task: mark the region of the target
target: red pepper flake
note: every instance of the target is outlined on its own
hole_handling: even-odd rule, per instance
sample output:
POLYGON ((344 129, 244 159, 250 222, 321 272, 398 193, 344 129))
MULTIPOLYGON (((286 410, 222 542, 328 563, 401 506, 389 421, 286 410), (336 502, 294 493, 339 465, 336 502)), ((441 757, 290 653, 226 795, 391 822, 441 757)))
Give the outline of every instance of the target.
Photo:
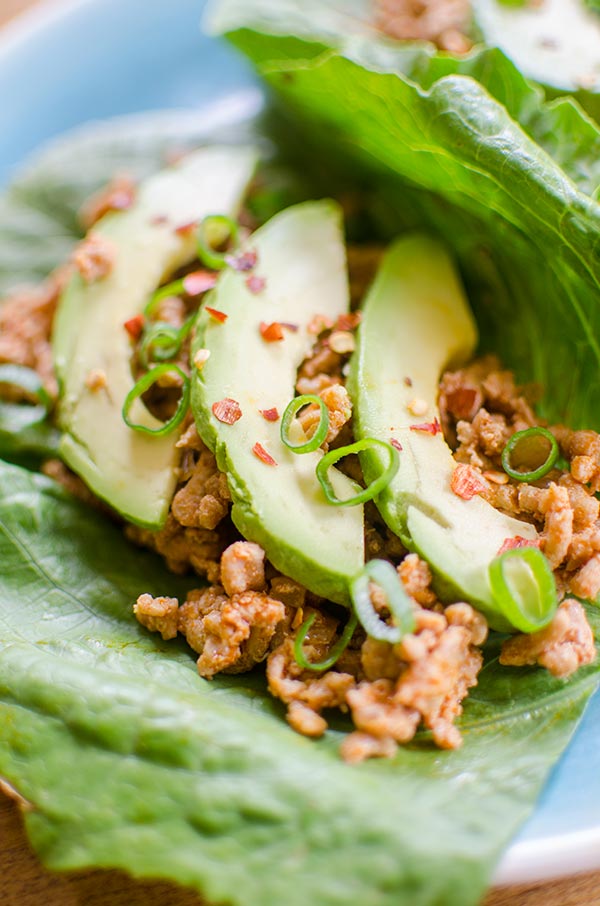
POLYGON ((290 331, 296 333, 299 329, 299 325, 294 323, 288 322, 280 322, 281 326, 282 327, 290 331))
POLYGON ((487 484, 478 471, 471 466, 464 464, 458 464, 452 474, 450 486, 453 493, 464 500, 469 500, 482 493, 488 488, 487 484))
POLYGON ((265 322, 260 322, 260 331, 261 335, 266 342, 276 342, 284 339, 284 335, 282 327, 279 322, 273 322, 269 324, 265 322))
POLYGON ((184 236, 188 235, 196 229, 198 225, 198 221, 195 220, 184 223, 180 225, 175 228, 175 232, 177 235, 184 236))
POLYGON ((225 323, 228 317, 227 314, 219 310, 206 306, 205 309, 208 314, 216 321, 220 323, 225 323))
POLYGON ((150 220, 150 224, 154 226, 159 226, 167 224, 169 219, 167 215, 161 214, 153 216, 150 220))
POLYGON ((266 284, 266 280, 264 277, 260 277, 256 275, 251 275, 245 279, 245 283, 250 292, 254 294, 258 294, 265 288, 266 284))
POLYGON ((203 270, 199 270, 186 275, 183 279, 183 286, 186 294, 192 297, 199 295, 211 289, 216 285, 217 277, 216 273, 203 270))
POLYGON ((215 402, 212 406, 212 412, 216 419, 221 422, 228 425, 232 425, 242 417, 242 412, 239 404, 236 400, 229 398, 224 398, 223 400, 215 402))
POLYGON ((541 545, 541 539, 528 539, 517 535, 517 536, 505 539, 505 540, 497 552, 497 557, 509 550, 528 547, 536 547, 539 549, 541 545))
POLYGON ((145 319, 143 314, 139 313, 131 318, 124 322, 123 326, 133 340, 136 341, 139 339, 144 328, 145 319))
POLYGON ((252 451, 256 457, 260 459, 264 463, 270 466, 276 466, 277 464, 276 460, 267 452, 261 444, 257 442, 252 448, 252 451))
POLYGON ((362 313, 357 311, 358 312, 343 313, 339 315, 335 327, 336 330, 345 331, 351 331, 357 328, 361 322, 362 317, 362 313))
POLYGON ((402 444, 395 438, 391 438, 390 443, 394 448, 400 452, 404 451, 403 450, 402 444))
POLYGON ((442 431, 441 425, 439 421, 436 416, 433 422, 427 422, 418 424, 410 425, 410 430, 418 432, 427 433, 432 435, 436 435, 442 431))
POLYGON ((253 270, 257 263, 258 259, 258 254, 256 250, 248 250, 235 255, 229 255, 224 258, 226 262, 233 270, 240 272, 247 272, 253 270))
POLYGON ((411 378, 407 376, 404 378, 404 382, 405 386, 410 387, 414 386, 413 385, 413 382, 411 378))
POLYGON ((276 422, 279 418, 279 414, 277 408, 272 408, 263 410, 259 410, 260 414, 269 422, 276 422))

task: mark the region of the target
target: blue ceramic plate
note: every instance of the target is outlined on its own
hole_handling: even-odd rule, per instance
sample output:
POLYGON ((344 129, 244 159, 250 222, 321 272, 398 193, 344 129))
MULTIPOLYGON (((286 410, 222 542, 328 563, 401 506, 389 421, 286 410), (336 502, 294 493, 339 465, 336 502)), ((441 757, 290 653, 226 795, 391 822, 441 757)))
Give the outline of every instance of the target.
MULTIPOLYGON (((199 22, 204 0, 50 0, 2 31, 0 38, 0 184, 5 183, 19 163, 40 144, 63 131, 90 120, 162 108, 191 108, 227 119, 257 107, 258 91, 250 69, 226 46, 201 34, 199 22)), ((600 867, 600 695, 595 696, 568 751, 554 771, 534 813, 507 852, 494 877, 497 884, 528 882, 600 867)))

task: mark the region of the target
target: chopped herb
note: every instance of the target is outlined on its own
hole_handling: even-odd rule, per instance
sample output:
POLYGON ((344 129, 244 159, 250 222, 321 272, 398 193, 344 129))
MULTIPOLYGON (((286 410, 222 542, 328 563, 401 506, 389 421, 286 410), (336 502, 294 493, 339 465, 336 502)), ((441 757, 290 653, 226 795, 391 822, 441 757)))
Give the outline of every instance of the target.
POLYGON ((292 399, 284 411, 281 424, 280 435, 283 444, 297 454, 313 452, 318 449, 325 440, 328 434, 330 421, 328 408, 321 397, 311 394, 305 394, 292 399), (319 422, 315 431, 311 438, 305 442, 295 443, 290 439, 290 433, 296 414, 307 405, 317 405, 320 410, 319 422))
POLYGON ((375 498, 387 487, 397 472, 400 464, 399 454, 396 448, 389 443, 372 437, 366 437, 350 445, 338 448, 327 453, 318 463, 316 469, 316 474, 328 502, 333 505, 340 506, 349 506, 361 504, 375 498), (363 451, 370 448, 378 448, 387 451, 389 460, 387 466, 379 477, 372 481, 368 486, 352 497, 342 500, 337 497, 328 475, 329 468, 345 456, 363 451))

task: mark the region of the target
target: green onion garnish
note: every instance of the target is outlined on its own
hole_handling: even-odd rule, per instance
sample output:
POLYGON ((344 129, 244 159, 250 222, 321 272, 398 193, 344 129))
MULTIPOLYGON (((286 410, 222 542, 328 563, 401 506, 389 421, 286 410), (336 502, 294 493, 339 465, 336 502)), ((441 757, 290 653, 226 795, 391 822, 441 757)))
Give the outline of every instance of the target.
POLYGON ((199 258, 205 266, 217 270, 223 269, 227 263, 226 259, 232 251, 222 252, 217 251, 215 246, 222 245, 228 241, 233 248, 239 247, 239 226, 233 219, 223 215, 209 215, 202 220, 197 231, 197 253, 199 258))
POLYGON ((385 489, 392 480, 398 470, 400 463, 398 451, 391 444, 373 437, 366 437, 352 444, 332 450, 322 457, 316 468, 316 474, 328 502, 333 505, 340 506, 349 506, 361 504, 374 498, 385 489), (329 468, 345 456, 374 447, 378 447, 386 451, 389 458, 389 462, 383 473, 357 494, 349 498, 341 500, 336 495, 328 475, 329 468))
POLYGON ((183 420, 189 407, 190 393, 190 379, 176 364, 166 363, 155 367, 140 378, 126 396, 122 410, 122 418, 128 426, 134 430, 149 434, 157 437, 166 435, 175 429, 183 420), (176 372, 183 380, 181 396, 176 411, 172 417, 159 428, 152 428, 130 421, 129 413, 135 401, 151 388, 160 377, 169 372, 176 372))
POLYGON ((306 658, 303 649, 303 644, 316 618, 316 613, 312 613, 303 623, 297 633, 294 643, 294 654, 296 662, 304 669, 315 671, 324 671, 330 669, 337 661, 347 647, 355 631, 358 621, 355 614, 351 615, 341 636, 331 649, 328 657, 322 661, 313 663, 306 658))
POLYGON ((150 324, 145 328, 138 355, 140 362, 144 367, 148 367, 150 360, 164 362, 173 359, 179 352, 193 325, 194 317, 190 317, 179 329, 166 322, 155 322, 150 324))
POLYGON ((375 639, 396 644, 407 634, 413 632, 416 626, 413 605, 396 570, 388 561, 375 559, 366 563, 363 569, 350 583, 350 592, 356 615, 368 635, 375 639), (388 607, 391 613, 394 626, 384 622, 375 610, 371 599, 370 582, 376 583, 386 594, 388 607))
POLYGON ((489 566, 489 576, 492 593, 496 604, 501 612, 514 627, 524 633, 531 633, 542 629, 549 624, 556 612, 558 603, 555 581, 549 563, 537 547, 524 547, 509 550, 494 559, 489 566))
POLYGON ((326 438, 329 430, 329 410, 321 397, 311 394, 305 394, 292 399, 283 413, 280 431, 281 440, 289 449, 298 454, 313 452, 319 448, 326 438), (295 444, 290 440, 290 431, 294 419, 298 411, 310 404, 317 404, 320 409, 320 418, 319 423, 312 437, 307 441, 295 444))
POLYGON ((559 447, 557 441, 550 431, 542 427, 533 427, 515 433, 507 443, 502 453, 502 465, 505 472, 513 479, 526 482, 535 481, 545 476, 554 467, 559 455, 559 447), (511 462, 516 454, 525 459, 527 455, 532 453, 532 445, 539 448, 539 438, 548 443, 549 450, 545 460, 538 468, 528 471, 521 471, 513 467, 511 462))
POLYGON ((31 368, 15 364, 5 364, 0 366, 0 384, 6 384, 13 385, 27 394, 35 398, 44 409, 46 413, 50 411, 54 405, 51 397, 45 388, 42 380, 39 374, 31 368))

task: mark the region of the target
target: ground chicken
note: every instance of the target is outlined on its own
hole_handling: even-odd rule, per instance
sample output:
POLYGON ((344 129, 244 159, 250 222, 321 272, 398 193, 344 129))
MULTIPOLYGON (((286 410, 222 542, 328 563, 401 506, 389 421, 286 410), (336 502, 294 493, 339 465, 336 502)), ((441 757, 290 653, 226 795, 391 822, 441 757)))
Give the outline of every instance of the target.
POLYGON ((87 233, 104 215, 110 212, 126 210, 132 206, 136 197, 136 186, 133 180, 124 174, 113 178, 110 183, 86 200, 79 212, 79 220, 87 233))
MULTIPOLYGON (((40 289, 19 292, 5 300, 0 307, 0 363, 8 363, 20 365, 33 369, 40 375, 48 392, 54 397, 57 393, 50 339, 52 324, 59 296, 67 276, 66 270, 48 279, 40 289)), ((12 392, 8 393, 6 387, 2 394, 2 399, 27 400, 27 395, 20 391, 16 395, 12 392)))
POLYGON ((376 0, 376 24, 380 29, 393 38, 401 40, 420 40, 434 42, 440 49, 459 54, 466 53, 473 44, 466 34, 470 23, 470 0, 376 0))
POLYGON ((596 656, 593 635, 582 606, 579 602, 573 599, 567 599, 560 606, 554 618, 548 627, 536 633, 517 635, 504 642, 500 657, 500 663, 509 666, 518 666, 539 664, 558 677, 567 677, 583 665, 592 663, 596 656))
POLYGON ((199 528, 213 530, 228 514, 231 502, 226 476, 218 470, 214 455, 205 447, 200 453, 192 475, 184 486, 175 494, 172 505, 172 514, 179 524, 186 527, 199 528))
POLYGON ((265 552, 258 544, 244 541, 239 541, 229 546, 221 556, 221 583, 229 597, 247 591, 263 591, 265 587, 265 570, 264 566, 265 552))
POLYGON ((153 597, 149 594, 142 594, 138 598, 134 608, 134 613, 139 622, 146 628, 152 632, 159 632, 164 640, 174 639, 177 635, 178 629, 178 617, 179 603, 176 598, 166 597, 153 597))
POLYGON ((431 588, 432 574, 428 564, 415 553, 410 553, 403 559, 398 568, 398 573, 408 594, 416 601, 424 607, 431 607, 437 598, 431 588))
POLYGON ((72 261, 85 283, 92 284, 107 277, 113 269, 116 259, 116 248, 110 240, 98 233, 91 233, 77 245, 72 255, 72 261))
MULTIPOLYGON (((350 419, 352 415, 352 403, 348 392, 342 384, 333 384, 322 389, 318 394, 326 405, 329 417, 329 427, 324 443, 329 444, 337 437, 344 426, 350 419)), ((306 435, 311 438, 320 421, 320 408, 315 404, 310 404, 300 414, 298 419, 306 435)))
POLYGON ((234 673, 244 672, 265 658, 278 625, 285 617, 285 605, 263 593, 248 591, 228 597, 221 586, 211 586, 206 589, 191 591, 178 613, 178 628, 193 649, 200 654, 198 661, 198 670, 201 676, 210 678, 219 672, 234 673))

